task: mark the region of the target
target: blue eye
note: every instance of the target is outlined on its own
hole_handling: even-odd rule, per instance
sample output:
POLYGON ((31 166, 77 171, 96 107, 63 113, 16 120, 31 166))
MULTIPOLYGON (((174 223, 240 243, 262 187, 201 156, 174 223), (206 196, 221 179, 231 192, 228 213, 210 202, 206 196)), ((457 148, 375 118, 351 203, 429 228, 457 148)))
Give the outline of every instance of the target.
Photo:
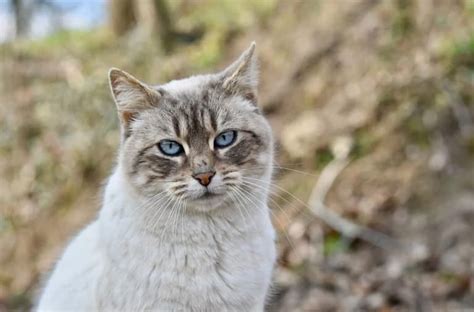
POLYGON ((228 146, 229 146, 235 142, 237 135, 236 131, 232 130, 228 131, 226 131, 220 134, 215 138, 214 143, 215 147, 218 148, 224 148, 228 146))
POLYGON ((169 140, 163 140, 158 143, 159 150, 164 154, 168 156, 176 156, 180 155, 183 151, 183 149, 182 145, 181 145, 175 141, 169 140))

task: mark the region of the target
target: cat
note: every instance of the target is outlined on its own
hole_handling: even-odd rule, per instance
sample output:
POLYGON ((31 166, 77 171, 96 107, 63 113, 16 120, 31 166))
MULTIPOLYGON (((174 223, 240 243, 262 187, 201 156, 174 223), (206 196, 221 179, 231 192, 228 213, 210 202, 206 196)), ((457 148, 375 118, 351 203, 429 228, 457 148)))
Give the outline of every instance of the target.
POLYGON ((273 153, 273 138, 270 126, 257 105, 258 68, 254 42, 232 65, 219 73, 194 76, 157 86, 147 85, 122 70, 111 69, 109 73, 110 88, 117 108, 121 126, 121 139, 117 167, 107 182, 102 208, 97 219, 90 224, 73 239, 56 265, 39 299, 37 311, 263 311, 275 261, 275 232, 271 223, 267 201, 272 173, 273 153))

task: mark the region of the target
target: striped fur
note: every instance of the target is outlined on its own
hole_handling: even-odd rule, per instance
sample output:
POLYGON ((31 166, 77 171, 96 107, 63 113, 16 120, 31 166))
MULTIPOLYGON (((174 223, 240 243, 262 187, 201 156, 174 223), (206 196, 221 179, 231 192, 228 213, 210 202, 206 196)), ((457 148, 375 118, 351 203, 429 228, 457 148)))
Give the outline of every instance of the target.
MULTIPOLYGON (((121 123, 124 130, 120 159, 132 186, 142 195, 151 196, 160 190, 168 190, 172 193, 172 185, 184 183, 189 194, 188 199, 195 199, 203 190, 192 177, 193 173, 202 168, 202 162, 208 163, 206 168, 213 171, 221 178, 215 181, 231 181, 226 175, 259 177, 268 175, 268 164, 272 161, 273 147, 271 129, 258 108, 256 100, 257 75, 256 64, 252 49, 243 54, 238 61, 219 74, 195 76, 152 87, 140 82, 128 74, 111 79, 112 85, 119 112, 133 113, 133 120, 121 123), (185 148, 186 154, 178 157, 170 157, 162 154, 156 145, 162 139, 170 139, 181 143, 185 148), (216 136, 229 128, 237 131, 237 141, 231 146, 223 150, 214 149, 213 143, 216 136), (141 106, 137 107, 136 99, 139 99, 141 106), (149 93, 156 95, 150 100, 149 93), (121 94, 125 94, 126 98, 120 99, 121 94), (122 109, 125 105, 133 109, 122 109), (127 101, 136 101, 129 105, 127 101), (130 84, 125 82, 130 78, 130 84)), ((209 190, 221 194, 227 183, 220 185, 210 185, 209 190)), ((189 207, 194 206, 191 200, 189 207)))

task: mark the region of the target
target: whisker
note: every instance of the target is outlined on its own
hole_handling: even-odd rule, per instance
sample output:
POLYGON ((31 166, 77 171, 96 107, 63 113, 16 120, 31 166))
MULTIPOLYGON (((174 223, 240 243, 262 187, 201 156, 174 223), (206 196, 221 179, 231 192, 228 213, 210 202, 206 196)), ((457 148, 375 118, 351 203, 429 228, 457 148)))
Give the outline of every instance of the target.
POLYGON ((271 183, 269 183, 269 187, 268 189, 265 187, 261 185, 255 183, 251 181, 249 181, 244 178, 243 179, 241 183, 250 185, 252 187, 257 187, 264 191, 268 191, 269 192, 271 196, 269 197, 272 201, 273 199, 270 197, 272 196, 276 196, 281 199, 288 203, 290 203, 292 202, 280 194, 276 191, 270 188, 274 187, 276 186, 271 183))
POLYGON ((239 170, 248 170, 261 169, 265 169, 269 167, 273 168, 273 169, 290 171, 296 173, 297 173, 308 176, 315 177, 316 177, 317 179, 318 175, 303 171, 291 168, 279 166, 277 165, 270 165, 266 166, 262 165, 263 166, 252 166, 248 168, 243 168, 239 170))
MULTIPOLYGON (((280 209, 280 210, 283 214, 289 223, 291 219, 290 217, 286 212, 284 208, 282 208, 280 204, 274 199, 273 200, 272 195, 274 195, 278 196, 283 199, 289 203, 290 203, 290 201, 282 196, 274 192, 271 191, 273 190, 269 190, 271 194, 268 196, 268 200, 270 200, 276 207, 280 209)), ((242 181, 242 182, 243 185, 247 185, 253 187, 258 187, 259 185, 254 184, 247 181, 242 181)))
POLYGON ((231 181, 235 181, 239 180, 235 177, 227 177, 229 176, 225 177, 221 180, 224 182, 229 181, 229 180, 231 181))
MULTIPOLYGON (((242 178, 244 179, 250 179, 254 181, 269 183, 269 185, 277 188, 283 192, 289 195, 296 200, 302 203, 306 206, 306 203, 300 199, 290 192, 280 186, 276 184, 271 182, 267 182, 261 179, 249 177, 242 178)), ((251 182, 249 181, 248 181, 246 182, 251 182)))
MULTIPOLYGON (((180 224, 182 225, 184 216, 183 205, 183 201, 181 196, 179 199, 178 213, 179 211, 178 218, 176 224, 176 231, 179 232, 178 227, 179 223, 180 224), (179 222, 180 221, 182 222, 179 222)), ((181 226, 181 241, 183 241, 183 229, 181 226)))
MULTIPOLYGON (((269 209, 267 209, 273 217, 273 219, 279 223, 286 238, 292 250, 294 247, 293 243, 290 238, 286 230, 285 226, 282 225, 275 214, 269 209)), ((258 200, 266 207, 267 207, 266 203, 264 203, 262 199, 259 198, 249 191, 247 191, 242 189, 242 191, 246 191, 246 192, 248 196, 252 196, 254 199, 258 200)), ((289 222, 289 219, 288 220, 289 222)))
MULTIPOLYGON (((243 207, 241 200, 236 193, 229 192, 229 194, 233 199, 235 204, 237 204, 237 208, 240 214, 243 221, 247 220, 246 219, 244 216, 242 211, 243 207)), ((232 190, 235 192, 235 189, 232 190)))
POLYGON ((184 222, 186 210, 187 207, 186 206, 187 204, 185 200, 183 200, 182 203, 183 211, 182 209, 181 226, 181 241, 183 244, 185 240, 184 237, 184 222))
POLYGON ((166 194, 162 195, 161 194, 165 193, 165 191, 158 193, 158 195, 153 197, 148 201, 147 201, 142 205, 138 207, 139 210, 143 210, 143 214, 146 215, 153 209, 157 210, 156 209, 156 208, 162 201, 168 197, 168 195, 166 194), (161 196, 157 196, 159 195, 161 195, 161 196))
MULTIPOLYGON (((249 201, 245 196, 239 189, 237 186, 234 190, 236 193, 235 195, 240 197, 242 200, 247 201, 248 204, 249 202, 252 206, 256 204, 254 203, 249 201)), ((247 215, 250 221, 253 225, 255 231, 257 231, 257 227, 254 220, 251 216, 250 214, 245 207, 245 205, 246 204, 242 203, 242 208, 247 215)))
MULTIPOLYGON (((154 218, 149 221, 153 222, 153 226, 151 227, 153 231, 156 231, 156 227, 158 223, 161 219, 165 212, 167 212, 168 208, 173 201, 173 199, 170 195, 164 205, 164 207, 159 207, 161 208, 157 210, 161 212, 160 213, 158 219, 155 220, 154 218)), ((169 211, 168 214, 169 216, 169 211)))
POLYGON ((159 234, 160 240, 162 240, 164 235, 168 232, 168 229, 169 223, 172 217, 174 212, 173 207, 176 203, 176 199, 172 199, 170 203, 168 205, 166 209, 167 215, 167 217, 163 225, 160 229, 159 234))
POLYGON ((176 216, 178 211, 177 211, 176 207, 178 203, 178 199, 175 199, 173 204, 170 210, 171 211, 170 216, 166 223, 166 232, 168 229, 168 225, 172 228, 169 230, 174 232, 172 233, 175 234, 175 229, 174 224, 176 216))
POLYGON ((180 192, 175 192, 174 195, 178 197, 184 195, 186 192, 186 190, 184 190, 180 192))
MULTIPOLYGON (((270 182, 270 186, 275 188, 284 193, 288 195, 295 200, 301 205, 307 209, 308 210, 304 210, 304 213, 310 213, 311 209, 308 204, 298 197, 292 193, 280 186, 274 183, 270 182)), ((265 182, 260 179, 247 177, 244 178, 246 179, 250 179, 254 181, 263 182, 265 182)), ((289 203, 289 200, 284 198, 284 197, 276 193, 273 193, 276 195, 285 200, 289 203)), ((258 185, 254 183, 254 186, 258 187, 258 185)), ((252 182, 247 180, 247 182, 252 182)))

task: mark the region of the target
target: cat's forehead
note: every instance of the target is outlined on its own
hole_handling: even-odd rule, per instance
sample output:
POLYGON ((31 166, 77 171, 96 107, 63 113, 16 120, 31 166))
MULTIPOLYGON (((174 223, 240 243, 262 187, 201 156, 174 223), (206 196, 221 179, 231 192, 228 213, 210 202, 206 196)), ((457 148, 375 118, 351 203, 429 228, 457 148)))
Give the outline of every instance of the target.
POLYGON ((185 138, 200 137, 204 139, 208 137, 210 133, 217 131, 220 126, 230 119, 231 111, 227 108, 223 107, 219 107, 218 101, 213 101, 211 98, 215 92, 211 90, 212 87, 209 82, 203 82, 188 84, 184 87, 181 80, 157 87, 165 92, 158 106, 154 109, 144 112, 142 116, 143 124, 150 130, 154 129, 166 136, 185 138))
POLYGON ((157 89, 162 91, 163 95, 160 104, 156 109, 148 111, 143 117, 148 129, 155 128, 164 135, 175 137, 198 138, 206 139, 211 135, 228 128, 254 128, 250 125, 255 106, 241 97, 233 95, 229 95, 219 84, 218 77, 211 75, 201 75, 179 80, 172 81, 164 85, 156 86, 157 89))
POLYGON ((156 87, 161 88, 172 94, 176 94, 193 91, 198 91, 207 85, 211 84, 217 80, 216 75, 197 75, 191 76, 186 78, 173 80, 165 84, 156 87))
POLYGON ((211 75, 200 75, 178 80, 174 80, 163 85, 156 86, 155 88, 161 91, 164 95, 161 103, 163 108, 168 111, 188 109, 189 110, 192 106, 209 105, 209 98, 210 94, 215 94, 219 91, 215 88, 216 84, 216 79, 211 75))

